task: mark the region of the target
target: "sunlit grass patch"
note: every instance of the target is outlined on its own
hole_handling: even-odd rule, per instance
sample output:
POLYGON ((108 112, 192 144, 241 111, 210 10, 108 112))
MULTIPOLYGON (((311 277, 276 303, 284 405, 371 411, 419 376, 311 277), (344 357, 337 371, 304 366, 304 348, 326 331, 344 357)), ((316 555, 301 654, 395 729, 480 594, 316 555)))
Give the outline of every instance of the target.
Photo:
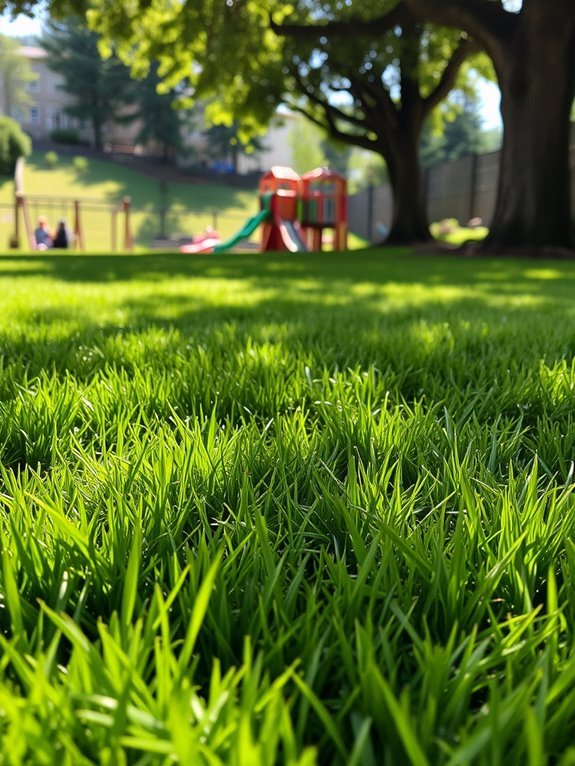
POLYGON ((481 241, 487 236, 489 229, 483 225, 471 226, 462 226, 456 219, 448 219, 444 221, 432 223, 430 229, 433 236, 440 241, 455 245, 460 245, 468 241, 481 241))

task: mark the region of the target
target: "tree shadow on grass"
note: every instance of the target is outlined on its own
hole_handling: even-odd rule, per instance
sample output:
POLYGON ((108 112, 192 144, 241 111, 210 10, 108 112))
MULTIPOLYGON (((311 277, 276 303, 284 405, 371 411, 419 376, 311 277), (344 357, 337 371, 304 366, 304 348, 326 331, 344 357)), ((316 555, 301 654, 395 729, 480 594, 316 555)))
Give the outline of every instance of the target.
MULTIPOLYGON (((100 283, 138 281, 163 281, 205 279, 237 280, 286 290, 294 288, 303 290, 315 285, 326 293, 359 285, 395 285, 421 289, 456 287, 462 290, 489 292, 495 297, 523 294, 548 296, 552 300, 572 300, 575 286, 575 262, 544 262, 476 259, 459 259, 455 256, 428 257, 412 255, 408 250, 380 250, 355 250, 344 254, 320 253, 291 254, 287 253, 212 254, 193 255, 164 253, 134 256, 128 255, 81 255, 71 251, 55 255, 0 256, 0 278, 17 276, 30 277, 37 275, 48 276, 67 283, 100 283)), ((158 222, 151 221, 148 235, 158 222)))
MULTIPOLYGON (((525 359, 561 358, 574 351, 575 330, 575 264, 546 267, 508 263, 469 263, 459 272, 449 260, 410 261, 410 269, 400 258, 366 256, 327 256, 299 257, 268 255, 255 256, 62 257, 0 258, 0 278, 50 278, 57 301, 42 307, 16 309, 13 319, 29 329, 58 325, 63 346, 130 333, 139 334, 154 330, 173 330, 184 339, 208 340, 224 328, 232 329, 241 342, 277 340, 302 347, 325 346, 334 365, 363 365, 377 362, 378 350, 390 334, 402 338, 406 348, 412 344, 411 358, 422 361, 437 345, 464 344, 466 356, 481 355, 495 343, 505 343, 508 336, 525 343, 525 359), (76 297, 92 285, 110 286, 101 316, 76 297), (217 296, 208 292, 213 281, 219 285, 217 296), (354 327, 353 344, 349 344, 349 328, 354 327), (111 318, 116 310, 121 313, 121 321, 111 318), (339 339, 348 338, 345 348, 339 339)), ((63 351, 51 341, 53 359, 63 351)), ((406 364, 410 353, 399 353, 406 364)))
POLYGON ((411 270, 398 258, 374 264, 369 256, 326 266, 326 260, 275 256, 255 258, 49 258, 0 259, 0 274, 38 281, 39 291, 51 283, 62 299, 51 303, 28 301, 14 309, 13 324, 0 331, 1 356, 0 398, 6 402, 44 373, 87 386, 115 371, 130 378, 142 374, 151 381, 137 403, 149 416, 167 420, 171 406, 190 416, 216 408, 218 419, 235 421, 244 411, 263 425, 286 407, 309 409, 329 405, 329 380, 343 374, 351 386, 370 370, 380 379, 377 395, 398 403, 424 402, 427 408, 447 402, 458 420, 472 415, 488 426, 504 416, 535 432, 542 414, 559 424, 570 420, 575 402, 569 370, 575 351, 574 269, 568 264, 543 270, 519 264, 468 264, 460 274, 446 261, 410 262, 411 270), (296 383, 302 400, 288 402, 282 386, 262 386, 260 381, 280 378, 296 383), (89 304, 89 295, 107 296, 101 314, 89 304), (156 397, 155 382, 169 380, 169 397, 156 397), (212 296, 206 287, 216 280, 221 291, 212 296), (91 259, 100 263, 97 269, 86 270, 91 259), (567 365, 565 372, 552 370, 559 363, 567 365))

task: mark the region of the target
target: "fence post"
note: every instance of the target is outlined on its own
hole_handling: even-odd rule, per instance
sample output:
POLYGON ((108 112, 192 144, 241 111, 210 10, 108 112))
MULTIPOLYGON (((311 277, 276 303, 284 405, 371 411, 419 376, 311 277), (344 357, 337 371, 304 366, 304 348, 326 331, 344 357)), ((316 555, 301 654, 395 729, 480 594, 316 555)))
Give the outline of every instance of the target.
POLYGON ((11 239, 10 244, 11 249, 20 249, 20 197, 18 193, 15 193, 14 198, 14 232, 11 239))
POLYGON ((84 251, 84 242, 83 233, 81 225, 80 210, 80 204, 79 200, 74 200, 73 204, 74 206, 74 247, 84 251))
POLYGON ((477 180, 478 154, 474 153, 471 155, 470 174, 469 206, 469 220, 475 217, 476 192, 477 180))
POLYGON ((373 227, 374 229, 374 202, 375 192, 373 184, 369 184, 367 191, 367 220, 366 224, 368 237, 367 238, 370 244, 374 239, 373 233, 374 235, 373 227))
POLYGON ((117 207, 112 208, 111 221, 111 248, 112 252, 116 252, 117 248, 117 207))
POLYGON ((14 232, 10 240, 10 247, 16 249, 20 249, 20 214, 21 202, 24 191, 24 173, 25 161, 24 157, 18 157, 15 164, 14 177, 14 232))
POLYGON ((124 215, 124 242, 123 244, 124 250, 132 250, 133 246, 133 241, 132 237, 130 215, 131 201, 131 197, 124 197, 122 203, 124 215))
POLYGON ((34 229, 30 217, 30 213, 25 196, 22 194, 18 196, 19 206, 22 211, 24 223, 28 244, 31 250, 36 250, 36 243, 34 229))

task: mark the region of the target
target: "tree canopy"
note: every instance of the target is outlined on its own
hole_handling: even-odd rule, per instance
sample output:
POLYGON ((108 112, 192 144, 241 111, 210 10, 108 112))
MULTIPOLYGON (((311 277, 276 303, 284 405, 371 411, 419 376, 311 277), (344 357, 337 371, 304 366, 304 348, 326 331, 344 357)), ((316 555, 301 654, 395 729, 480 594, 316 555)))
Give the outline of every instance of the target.
MULTIPOLYGON (((381 154, 387 164, 392 187, 393 211, 389 240, 399 242, 425 241, 430 238, 420 172, 419 149, 421 132, 425 122, 453 88, 468 59, 476 53, 475 45, 465 36, 449 30, 434 28, 417 21, 403 9, 369 34, 364 31, 364 22, 353 19, 329 21, 318 24, 274 24, 274 29, 289 38, 284 47, 284 67, 287 72, 285 100, 296 110, 302 112, 334 139, 381 154), (363 31, 359 40, 350 34, 356 24, 363 31)), ((466 78, 467 90, 471 89, 470 78, 466 78)))
POLYGON ((161 80, 157 71, 158 65, 154 62, 145 78, 131 81, 129 100, 132 109, 129 115, 122 120, 129 122, 135 122, 138 127, 136 140, 143 144, 158 144, 163 161, 168 162, 173 160, 176 154, 184 154, 186 150, 183 141, 182 134, 186 124, 192 122, 192 117, 188 111, 177 110, 174 105, 178 97, 177 92, 172 91, 158 90, 161 80))
POLYGON ((52 70, 62 75, 63 81, 62 89, 73 98, 73 104, 65 108, 67 113, 81 120, 87 121, 91 125, 95 146, 101 150, 103 144, 105 124, 117 119, 127 100, 130 84, 129 70, 117 57, 113 56, 104 61, 101 57, 98 47, 98 35, 89 30, 81 17, 75 16, 60 22, 51 21, 45 28, 42 40, 42 45, 48 53, 48 64, 52 70))
POLYGON ((172 107, 178 95, 173 92, 158 93, 158 86, 161 82, 157 72, 158 65, 153 61, 146 76, 138 81, 131 78, 129 67, 115 55, 103 58, 98 46, 99 35, 87 27, 85 18, 74 16, 58 21, 51 21, 46 25, 41 43, 48 53, 48 64, 51 69, 62 75, 63 81, 62 89, 73 98, 73 103, 66 107, 67 113, 91 124, 95 147, 102 148, 106 126, 112 123, 136 123, 137 131, 136 140, 144 144, 154 143, 158 145, 163 158, 167 160, 177 152, 183 151, 181 136, 182 125, 190 116, 172 107))
POLYGON ((240 139, 238 135, 239 127, 238 123, 234 121, 231 125, 219 124, 212 125, 203 132, 207 142, 207 150, 212 160, 220 160, 229 161, 233 169, 237 171, 240 155, 243 153, 254 156, 266 149, 265 144, 259 136, 255 136, 247 141, 240 139))

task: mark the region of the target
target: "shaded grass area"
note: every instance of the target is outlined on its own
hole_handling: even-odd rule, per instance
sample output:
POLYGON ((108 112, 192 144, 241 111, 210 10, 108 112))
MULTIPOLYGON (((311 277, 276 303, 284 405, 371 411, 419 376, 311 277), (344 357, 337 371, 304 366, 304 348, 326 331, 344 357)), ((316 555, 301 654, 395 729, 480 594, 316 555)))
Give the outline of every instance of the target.
POLYGON ((575 264, 413 257, 406 251, 359 251, 353 254, 98 258, 1 258, 0 368, 1 540, 1 748, 15 763, 246 764, 567 764, 572 762, 575 510, 573 493, 575 352, 575 264))

